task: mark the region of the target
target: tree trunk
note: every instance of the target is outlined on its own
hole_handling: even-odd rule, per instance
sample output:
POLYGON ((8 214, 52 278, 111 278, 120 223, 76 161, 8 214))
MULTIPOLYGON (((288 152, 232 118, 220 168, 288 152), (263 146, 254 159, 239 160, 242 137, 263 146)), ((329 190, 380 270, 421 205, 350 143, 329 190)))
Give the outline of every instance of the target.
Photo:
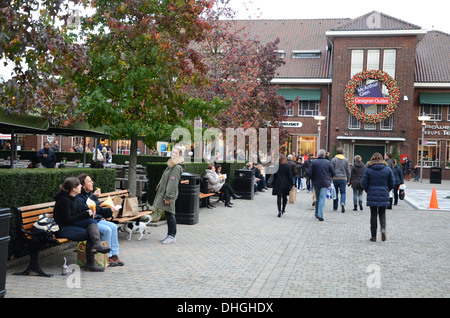
POLYGON ((136 174, 137 158, 137 157, 138 135, 133 135, 131 138, 130 152, 129 167, 129 173, 128 177, 129 185, 130 196, 135 197, 137 192, 137 184, 136 180, 137 172, 136 174))

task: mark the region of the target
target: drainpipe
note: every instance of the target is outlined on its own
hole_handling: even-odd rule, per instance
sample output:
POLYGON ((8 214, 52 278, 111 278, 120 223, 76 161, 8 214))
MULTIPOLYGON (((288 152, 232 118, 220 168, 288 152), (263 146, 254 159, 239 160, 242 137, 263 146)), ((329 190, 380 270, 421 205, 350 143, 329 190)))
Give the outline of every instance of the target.
MULTIPOLYGON (((330 102, 331 97, 330 90, 330 83, 328 83, 328 87, 327 114, 327 127, 326 146, 326 150, 329 151, 329 142, 330 124, 330 106, 331 100, 330 102)), ((334 47, 332 42, 327 36, 327 40, 330 44, 331 46, 331 50, 330 73, 330 78, 332 81, 333 71, 333 57, 334 59, 333 53, 334 47)))

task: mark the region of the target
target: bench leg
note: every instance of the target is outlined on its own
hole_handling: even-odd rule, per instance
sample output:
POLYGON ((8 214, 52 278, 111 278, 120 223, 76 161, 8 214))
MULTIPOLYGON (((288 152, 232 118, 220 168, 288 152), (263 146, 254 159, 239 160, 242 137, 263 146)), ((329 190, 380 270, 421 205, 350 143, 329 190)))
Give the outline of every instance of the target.
POLYGON ((41 249, 35 249, 37 250, 33 250, 30 254, 30 262, 27 268, 22 272, 18 272, 13 274, 16 275, 29 275, 30 272, 33 272, 42 277, 50 277, 54 276, 51 274, 47 274, 43 272, 38 263, 38 257, 40 250, 41 249))

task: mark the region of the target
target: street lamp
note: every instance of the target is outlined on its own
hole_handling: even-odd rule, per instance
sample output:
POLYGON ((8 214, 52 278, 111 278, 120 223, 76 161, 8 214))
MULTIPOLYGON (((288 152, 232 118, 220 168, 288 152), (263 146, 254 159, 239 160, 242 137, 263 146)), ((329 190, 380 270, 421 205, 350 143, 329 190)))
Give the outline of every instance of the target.
POLYGON ((324 121, 326 117, 321 115, 321 111, 320 113, 319 111, 318 116, 314 116, 314 119, 318 121, 318 138, 317 149, 317 153, 320 149, 320 145, 321 133, 321 122, 323 119, 324 121))
POLYGON ((420 115, 417 120, 422 121, 422 127, 421 146, 421 156, 420 175, 420 183, 422 183, 423 169, 423 155, 424 141, 424 137, 425 125, 426 125, 425 121, 427 121, 431 119, 430 116, 426 116, 425 113, 424 111, 421 117, 420 115))

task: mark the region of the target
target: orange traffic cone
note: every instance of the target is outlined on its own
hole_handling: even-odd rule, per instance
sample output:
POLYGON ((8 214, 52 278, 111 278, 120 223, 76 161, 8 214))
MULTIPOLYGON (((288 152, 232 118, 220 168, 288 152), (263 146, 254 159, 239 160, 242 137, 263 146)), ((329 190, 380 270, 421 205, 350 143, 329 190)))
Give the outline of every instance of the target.
POLYGON ((437 188, 433 187, 432 194, 430 202, 430 206, 429 204, 428 209, 441 209, 438 206, 437 196, 436 193, 436 189, 437 188))

